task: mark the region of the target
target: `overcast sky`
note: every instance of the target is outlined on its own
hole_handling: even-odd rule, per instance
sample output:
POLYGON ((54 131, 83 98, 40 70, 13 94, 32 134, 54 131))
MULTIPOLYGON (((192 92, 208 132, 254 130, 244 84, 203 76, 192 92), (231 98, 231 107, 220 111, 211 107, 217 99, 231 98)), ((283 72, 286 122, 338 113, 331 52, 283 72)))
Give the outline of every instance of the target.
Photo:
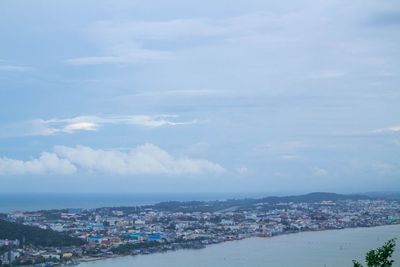
POLYGON ((400 189, 400 2, 396 0, 315 1, 183 0, 154 1, 150 0, 75 0, 45 1, 1 0, 0 5, 0 192, 284 192, 297 193, 315 191, 354 192, 400 189))

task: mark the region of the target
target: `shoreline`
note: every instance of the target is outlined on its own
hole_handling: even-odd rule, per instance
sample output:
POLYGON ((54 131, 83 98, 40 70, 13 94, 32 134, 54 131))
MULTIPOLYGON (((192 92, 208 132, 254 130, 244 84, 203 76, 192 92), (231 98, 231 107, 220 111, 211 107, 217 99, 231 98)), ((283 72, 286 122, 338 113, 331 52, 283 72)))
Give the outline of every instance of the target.
MULTIPOLYGON (((267 237, 260 237, 255 235, 251 236, 245 237, 241 239, 228 240, 217 243, 207 244, 203 246, 205 247, 199 248, 187 248, 159 251, 152 253, 141 253, 133 255, 134 254, 120 255, 115 255, 96 257, 90 257, 78 259, 79 262, 75 265, 78 266, 82 263, 101 261, 111 259, 117 258, 132 257, 150 255, 162 254, 174 252, 178 251, 191 250, 196 250, 205 249, 209 247, 216 246, 227 243, 232 242, 239 242, 244 240, 255 239, 259 238, 262 239, 267 239, 298 234, 312 233, 321 232, 328 232, 348 230, 355 229, 365 229, 386 227, 393 226, 400 226, 400 223, 393 224, 388 224, 382 225, 368 226, 350 227, 338 229, 311 230, 294 232, 288 233, 284 233, 267 237)), ((67 265, 61 265, 64 266, 69 266, 67 265)))

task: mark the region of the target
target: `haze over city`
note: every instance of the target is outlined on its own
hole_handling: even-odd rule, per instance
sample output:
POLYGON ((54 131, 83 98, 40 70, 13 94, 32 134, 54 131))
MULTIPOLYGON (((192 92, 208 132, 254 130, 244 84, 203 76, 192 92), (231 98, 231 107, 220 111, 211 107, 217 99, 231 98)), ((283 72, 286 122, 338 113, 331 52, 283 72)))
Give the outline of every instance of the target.
POLYGON ((292 1, 284 3, 273 1, 213 1, 101 1, 25 1, 23 6, 20 1, 4 0, 0 4, 0 192, 244 192, 297 193, 324 191, 345 193, 375 191, 391 191, 400 187, 400 72, 399 36, 400 18, 399 1, 292 1))

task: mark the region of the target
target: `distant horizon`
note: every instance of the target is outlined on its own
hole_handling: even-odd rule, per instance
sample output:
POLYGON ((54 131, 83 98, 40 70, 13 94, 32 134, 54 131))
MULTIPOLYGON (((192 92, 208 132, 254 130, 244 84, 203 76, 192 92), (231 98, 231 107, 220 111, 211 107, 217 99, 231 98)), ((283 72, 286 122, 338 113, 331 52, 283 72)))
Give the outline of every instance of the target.
POLYGON ((298 194, 244 193, 176 193, 112 193, 108 192, 104 193, 79 193, 75 192, 69 193, 56 193, 52 192, 48 193, 0 193, 0 213, 5 212, 18 211, 32 211, 58 209, 80 208, 87 209, 107 207, 122 207, 149 205, 163 202, 174 201, 186 202, 189 201, 223 201, 231 199, 243 200, 244 199, 259 199, 271 197, 292 197, 309 195, 315 193, 345 195, 351 196, 354 195, 373 197, 392 198, 400 199, 400 192, 366 192, 350 193, 346 194, 333 192, 311 192, 298 194))
POLYGON ((280 196, 289 196, 304 195, 316 193, 329 193, 345 195, 360 194, 400 194, 400 191, 362 191, 348 192, 326 191, 317 191, 295 192, 255 192, 247 191, 227 192, 229 191, 223 192, 224 191, 218 192, 169 192, 88 192, 71 191, 69 192, 65 191, 61 192, 26 192, 22 191, 18 192, 4 192, 0 191, 0 194, 26 194, 37 195, 44 194, 61 195, 66 194, 70 195, 77 194, 100 195, 130 195, 134 194, 141 195, 213 195, 215 196, 219 194, 224 195, 243 195, 247 194, 252 195, 280 196))

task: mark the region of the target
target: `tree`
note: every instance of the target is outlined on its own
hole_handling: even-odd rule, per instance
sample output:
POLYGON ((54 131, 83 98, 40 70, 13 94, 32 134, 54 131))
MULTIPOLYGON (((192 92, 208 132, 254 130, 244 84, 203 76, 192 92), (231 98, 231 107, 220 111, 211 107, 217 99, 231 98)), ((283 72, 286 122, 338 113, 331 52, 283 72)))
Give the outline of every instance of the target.
MULTIPOLYGON (((368 267, 391 267, 395 261, 391 259, 391 258, 395 248, 396 244, 396 240, 394 239, 390 239, 381 247, 374 250, 374 249, 369 251, 366 255, 365 259, 368 267)), ((363 267, 363 265, 359 262, 355 260, 353 260, 353 267, 363 267)))
POLYGON ((36 246, 52 247, 73 246, 77 246, 82 245, 85 243, 83 240, 76 237, 69 236, 68 234, 64 233, 57 232, 50 229, 45 230, 40 228, 7 221, 0 219, 0 239, 6 239, 13 240, 18 239, 22 245, 24 243, 36 246), (24 239, 27 242, 23 242, 24 239))

